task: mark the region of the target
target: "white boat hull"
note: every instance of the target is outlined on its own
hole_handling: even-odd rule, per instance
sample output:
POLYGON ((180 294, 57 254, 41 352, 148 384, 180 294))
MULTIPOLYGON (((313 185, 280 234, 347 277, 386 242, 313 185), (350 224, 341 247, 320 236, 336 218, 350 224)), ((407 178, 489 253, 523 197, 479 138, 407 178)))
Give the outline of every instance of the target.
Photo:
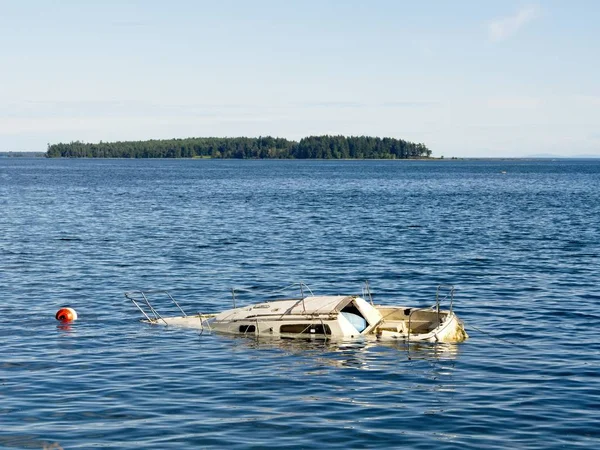
POLYGON ((280 300, 231 309, 218 314, 204 315, 163 317, 145 320, 147 323, 207 330, 225 334, 261 337, 266 336, 290 338, 352 339, 361 337, 382 340, 400 340, 412 342, 434 342, 457 343, 469 338, 462 323, 452 311, 403 307, 373 306, 361 297, 347 296, 315 296, 302 299, 280 300))

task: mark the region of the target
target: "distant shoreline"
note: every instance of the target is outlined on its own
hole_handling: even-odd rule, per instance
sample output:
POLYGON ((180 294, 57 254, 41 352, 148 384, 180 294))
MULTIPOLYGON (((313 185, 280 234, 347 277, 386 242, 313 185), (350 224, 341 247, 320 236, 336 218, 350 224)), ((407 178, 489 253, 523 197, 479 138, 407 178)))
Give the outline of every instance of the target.
MULTIPOLYGON (((600 159, 600 155, 590 155, 586 156, 561 156, 547 157, 543 156, 521 157, 439 157, 435 156, 418 158, 304 158, 300 159, 288 158, 245 158, 243 159, 251 161, 266 160, 286 160, 290 161, 297 160, 326 161, 533 161, 587 160, 595 160, 600 159)), ((165 160, 239 160, 240 158, 187 157, 180 157, 174 158, 170 157, 158 158, 109 157, 55 157, 50 159, 95 159, 118 160, 150 159, 165 160)), ((24 151, 14 152, 0 152, 0 159, 19 158, 47 158, 46 152, 24 151)))
POLYGON ((52 158, 61 157, 92 158, 192 158, 233 159, 359 159, 415 159, 431 157, 431 151, 424 143, 416 143, 397 138, 364 136, 321 135, 307 137, 297 141, 267 136, 254 138, 244 137, 213 137, 155 140, 87 143, 81 142, 60 143, 48 145, 46 156, 52 158))
POLYGON ((20 157, 32 158, 45 157, 47 153, 43 152, 39 152, 17 151, 9 151, 7 152, 0 152, 0 158, 22 158, 20 157))

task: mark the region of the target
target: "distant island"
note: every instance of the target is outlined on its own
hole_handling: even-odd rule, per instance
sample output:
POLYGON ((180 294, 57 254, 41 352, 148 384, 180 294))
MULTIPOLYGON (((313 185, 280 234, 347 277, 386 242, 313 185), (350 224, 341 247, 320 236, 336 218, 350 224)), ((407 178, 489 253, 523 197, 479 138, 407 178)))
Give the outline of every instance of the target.
POLYGON ((85 143, 79 142, 49 144, 45 156, 51 158, 67 157, 72 158, 224 158, 247 159, 410 159, 429 158, 432 152, 422 143, 414 143, 400 139, 363 136, 326 136, 305 137, 298 142, 281 138, 268 137, 249 138, 245 137, 225 138, 194 138, 159 140, 85 143))
POLYGON ((46 153, 42 152, 35 152, 13 151, 9 151, 7 152, 0 152, 0 158, 8 157, 9 158, 17 158, 24 157, 28 158, 35 157, 42 157, 46 156, 46 153))

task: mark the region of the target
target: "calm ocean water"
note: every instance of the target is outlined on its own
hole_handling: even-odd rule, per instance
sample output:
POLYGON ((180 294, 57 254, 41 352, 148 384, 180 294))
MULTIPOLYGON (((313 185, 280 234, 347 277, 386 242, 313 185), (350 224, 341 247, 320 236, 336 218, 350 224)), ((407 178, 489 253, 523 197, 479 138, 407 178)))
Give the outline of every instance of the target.
POLYGON ((57 160, 0 158, 0 448, 128 449, 241 448, 540 448, 597 448, 600 444, 600 311, 600 161, 228 161, 196 160, 57 160), (301 280, 321 294, 360 293, 363 280, 369 281, 377 303, 426 306, 433 303, 436 285, 449 282, 457 287, 455 308, 472 337, 461 345, 412 345, 365 342, 343 343, 235 338, 140 324, 138 311, 122 297, 125 290, 154 288, 169 289, 187 310, 207 312, 230 308, 229 288, 245 288, 237 303, 260 301, 261 293, 301 280), (62 304, 76 307, 81 319, 70 326, 60 326, 53 315, 62 304))

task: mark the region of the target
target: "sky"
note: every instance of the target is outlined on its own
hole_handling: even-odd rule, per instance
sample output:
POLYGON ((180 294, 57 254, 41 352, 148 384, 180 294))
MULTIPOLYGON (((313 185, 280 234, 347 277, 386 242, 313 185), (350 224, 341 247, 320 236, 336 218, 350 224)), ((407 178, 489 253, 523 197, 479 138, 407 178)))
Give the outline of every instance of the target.
POLYGON ((0 0, 0 151, 45 151, 48 143, 79 141, 90 142, 221 136, 274 136, 297 140, 310 135, 366 135, 398 138, 426 144, 437 157, 518 157, 540 155, 580 156, 600 153, 600 0, 523 1, 279 0, 216 1, 188 0, 54 0, 0 0))

